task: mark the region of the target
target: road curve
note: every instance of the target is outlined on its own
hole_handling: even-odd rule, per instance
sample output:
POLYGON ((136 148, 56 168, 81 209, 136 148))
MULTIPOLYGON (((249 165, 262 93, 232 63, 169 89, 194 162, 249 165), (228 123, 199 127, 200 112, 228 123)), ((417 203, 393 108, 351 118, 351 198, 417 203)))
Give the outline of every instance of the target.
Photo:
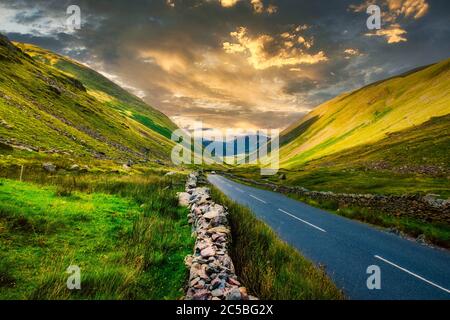
POLYGON ((406 239, 360 222, 345 218, 305 204, 278 193, 251 187, 233 181, 218 175, 209 175, 208 180, 231 199, 252 209, 256 216, 265 222, 284 240, 296 248, 305 256, 317 264, 326 265, 326 272, 350 299, 396 300, 401 299, 450 299, 450 252, 444 249, 434 248, 406 239), (369 266, 379 266, 381 289, 368 289, 367 280, 370 276, 367 270, 369 266))

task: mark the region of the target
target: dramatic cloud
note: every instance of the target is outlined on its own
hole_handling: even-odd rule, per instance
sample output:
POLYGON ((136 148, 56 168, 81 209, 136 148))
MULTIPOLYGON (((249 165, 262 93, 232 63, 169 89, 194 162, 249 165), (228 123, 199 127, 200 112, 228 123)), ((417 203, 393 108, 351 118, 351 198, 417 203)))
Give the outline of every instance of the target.
POLYGON ((288 0, 156 0, 126 1, 118 0, 74 1, 81 7, 82 29, 75 31, 66 28, 66 8, 74 2, 67 0, 0 0, 0 31, 16 41, 30 42, 69 56, 97 70, 168 115, 181 127, 191 127, 197 121, 204 121, 207 128, 284 128, 317 105, 341 93, 413 68, 447 58, 450 47, 448 32, 448 15, 450 4, 447 0, 385 0, 366 2, 355 0, 328 1, 288 0), (377 3, 382 7, 383 29, 370 32, 366 26, 368 3, 377 3))
MULTIPOLYGON (((245 0, 250 3, 255 13, 261 14, 265 13, 269 14, 273 14, 277 12, 278 8, 277 6, 272 4, 267 4, 269 5, 265 6, 263 0, 245 0)), ((244 0, 219 0, 220 4, 224 7, 229 8, 234 6, 239 2, 244 0)))
POLYGON ((228 53, 243 53, 248 56, 247 61, 256 69, 264 69, 272 67, 293 66, 303 64, 315 64, 320 62, 327 61, 327 57, 323 51, 313 54, 305 53, 305 48, 309 49, 312 45, 312 41, 307 41, 301 36, 294 33, 284 32, 276 38, 265 34, 254 37, 248 36, 248 30, 244 27, 240 27, 238 30, 230 34, 238 43, 223 42, 223 48, 228 53))
POLYGON ((368 33, 365 35, 370 36, 384 36, 389 44, 394 43, 402 42, 406 42, 407 41, 406 34, 406 30, 402 29, 399 24, 394 24, 385 29, 381 29, 374 32, 376 33, 368 33))
POLYGON ((386 39, 387 43, 391 44, 408 41, 406 36, 407 32, 403 27, 402 29, 400 22, 404 22, 410 19, 419 19, 425 16, 429 9, 429 4, 424 0, 383 0, 379 1, 373 0, 368 0, 360 5, 350 5, 350 9, 357 13, 365 12, 368 6, 374 4, 381 6, 382 19, 384 26, 382 29, 367 33, 366 36, 381 36, 386 39))
POLYGON ((349 59, 354 56, 360 56, 362 55, 358 49, 348 48, 344 50, 345 58, 345 59, 349 59))

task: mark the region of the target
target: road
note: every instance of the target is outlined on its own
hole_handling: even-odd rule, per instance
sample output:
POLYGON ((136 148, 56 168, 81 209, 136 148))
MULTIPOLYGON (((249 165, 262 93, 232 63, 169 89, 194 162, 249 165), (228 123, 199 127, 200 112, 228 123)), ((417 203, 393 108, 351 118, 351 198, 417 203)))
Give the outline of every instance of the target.
MULTIPOLYGON (((305 204, 278 193, 255 188, 238 183, 218 175, 209 175, 208 180, 233 200, 252 209, 256 216, 265 222, 285 241, 296 248, 306 257, 315 263, 326 266, 326 271, 338 287, 342 288, 347 298, 360 300, 373 299, 393 300, 404 299, 450 299, 450 252, 443 249, 430 247, 354 220, 348 219, 305 204), (374 271, 368 272, 368 266, 378 266, 381 289, 368 289, 367 281, 374 271)), ((373 276, 370 283, 375 284, 373 276)))

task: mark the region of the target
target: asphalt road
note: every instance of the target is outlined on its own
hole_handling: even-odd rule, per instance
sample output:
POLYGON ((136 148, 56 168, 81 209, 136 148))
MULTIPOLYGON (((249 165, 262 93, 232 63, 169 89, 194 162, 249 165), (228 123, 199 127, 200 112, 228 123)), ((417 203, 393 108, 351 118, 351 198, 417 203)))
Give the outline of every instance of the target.
MULTIPOLYGON (((296 248, 305 256, 317 264, 325 265, 328 274, 350 299, 450 299, 450 252, 443 249, 429 247, 357 221, 351 220, 305 204, 278 193, 247 186, 217 175, 209 175, 208 180, 233 200, 252 209, 256 216, 267 223, 282 239, 296 248), (373 273, 367 273, 368 266, 379 266, 381 289, 368 289, 367 280, 373 273)), ((370 283, 374 284, 372 276, 370 283)))

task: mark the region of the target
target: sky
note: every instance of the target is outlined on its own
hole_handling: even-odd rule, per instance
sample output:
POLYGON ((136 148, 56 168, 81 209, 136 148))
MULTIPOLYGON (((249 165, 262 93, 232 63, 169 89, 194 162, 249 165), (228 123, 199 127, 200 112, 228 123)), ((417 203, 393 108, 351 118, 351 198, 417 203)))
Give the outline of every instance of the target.
POLYGON ((312 108, 340 94, 417 67, 433 63, 450 57, 450 1, 446 0, 165 0, 98 0, 94 1, 36 0, 0 0, 0 32, 6 34, 11 40, 32 43, 73 58, 91 67, 127 89, 166 114, 180 127, 188 129, 201 120, 204 127, 211 130, 228 128, 261 129, 282 129, 297 121, 312 108), (381 8, 381 30, 369 30, 366 24, 369 14, 365 11, 373 3, 381 8), (76 30, 66 27, 68 5, 78 5, 81 11, 81 28, 76 30))

